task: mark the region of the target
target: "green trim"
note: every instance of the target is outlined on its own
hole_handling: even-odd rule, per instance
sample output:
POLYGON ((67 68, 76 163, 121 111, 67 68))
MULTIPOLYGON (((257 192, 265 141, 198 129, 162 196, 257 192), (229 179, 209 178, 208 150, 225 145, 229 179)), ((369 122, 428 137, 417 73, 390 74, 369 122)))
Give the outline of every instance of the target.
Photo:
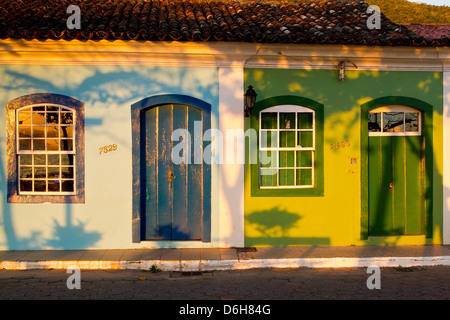
POLYGON ((297 197, 301 196, 306 197, 324 197, 324 114, 323 105, 311 99, 295 96, 278 96, 262 100, 256 103, 251 116, 251 128, 257 132, 256 136, 256 145, 250 145, 249 148, 254 148, 249 152, 256 155, 256 163, 250 163, 251 173, 251 195, 257 197, 297 197), (315 188, 295 189, 260 189, 259 184, 259 154, 258 150, 259 142, 259 114, 261 110, 278 105, 297 105, 309 108, 315 111, 315 134, 316 138, 315 163, 315 174, 314 178, 315 184, 315 188))
POLYGON ((369 187, 368 166, 368 114, 370 110, 381 106, 397 104, 398 105, 404 105, 412 107, 422 111, 422 126, 425 142, 425 205, 425 231, 427 239, 432 237, 432 225, 433 214, 432 210, 433 180, 433 150, 432 146, 433 138, 433 106, 423 101, 414 98, 399 96, 389 96, 378 98, 361 105, 361 144, 361 234, 361 240, 367 240, 369 236, 368 187, 369 187))

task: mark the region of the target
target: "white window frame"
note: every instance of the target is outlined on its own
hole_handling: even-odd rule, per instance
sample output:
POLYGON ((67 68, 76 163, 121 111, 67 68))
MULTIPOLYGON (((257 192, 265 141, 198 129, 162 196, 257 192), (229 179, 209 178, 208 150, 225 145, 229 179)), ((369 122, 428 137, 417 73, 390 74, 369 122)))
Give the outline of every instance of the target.
POLYGON ((369 111, 369 114, 380 113, 381 115, 381 132, 374 132, 369 131, 369 136, 418 136, 422 135, 422 115, 421 111, 411 107, 402 105, 390 105, 386 106, 379 107, 369 111), (405 132, 407 131, 399 132, 391 132, 383 131, 384 125, 383 121, 384 119, 383 114, 388 112, 403 112, 404 116, 403 117, 403 125, 405 131, 405 113, 418 113, 418 131, 413 131, 405 132))
POLYGON ((314 110, 302 106, 294 105, 278 105, 261 110, 259 116, 259 154, 260 160, 258 164, 259 168, 259 185, 261 189, 299 189, 314 188, 315 184, 315 155, 316 147, 315 120, 316 116, 314 110), (280 180, 279 173, 280 169, 290 169, 294 170, 294 184, 297 180, 297 169, 310 169, 312 177, 311 178, 311 185, 279 185, 280 180), (279 129, 280 113, 295 113, 295 120, 294 129, 279 129), (261 167, 261 152, 265 151, 277 152, 276 167, 261 167), (262 129, 262 113, 277 113, 277 129, 262 129), (294 167, 279 167, 279 151, 294 151, 294 167), (280 131, 290 131, 295 132, 295 147, 280 147, 280 131), (261 179, 263 170, 276 170, 277 176, 276 175, 277 185, 275 186, 262 186, 261 179), (312 113, 312 128, 308 129, 297 129, 298 113, 312 113), (297 167, 297 151, 311 151, 311 159, 312 167, 297 167), (277 143, 276 147, 262 147, 262 132, 275 132, 277 136, 277 143), (303 147, 298 145, 298 132, 312 132, 312 147, 303 147))
MULTIPOLYGON (((15 125, 16 135, 16 149, 18 178, 18 194, 21 195, 76 195, 77 191, 76 174, 76 121, 77 113, 75 109, 60 104, 48 103, 40 103, 38 104, 26 105, 15 110, 16 114, 16 121, 15 125), (67 126, 72 126, 72 138, 63 140, 71 140, 72 144, 72 150, 68 151, 42 150, 20 150, 19 143, 20 138, 19 133, 19 113, 28 109, 33 115, 33 107, 48 107, 59 107, 58 111, 50 111, 53 113, 58 113, 58 115, 65 112, 72 112, 72 124, 67 126), (59 165, 53 167, 59 167, 59 173, 58 182, 61 190, 62 186, 62 180, 73 181, 73 191, 53 191, 48 191, 48 173, 49 165, 45 164, 46 172, 46 179, 34 179, 34 171, 35 165, 33 162, 26 166, 31 168, 33 175, 32 179, 25 179, 21 178, 21 174, 20 155, 26 155, 53 155, 61 155, 68 154, 73 155, 73 165, 62 165, 60 160, 59 165), (73 175, 71 179, 67 179, 62 178, 62 167, 73 167, 73 175), (34 183, 36 180, 41 181, 46 181, 46 191, 34 191, 34 183), (31 181, 32 183, 32 191, 22 191, 20 188, 22 180, 31 181)), ((44 128, 44 141, 47 141, 47 122, 42 125, 37 125, 44 128)), ((31 123, 31 135, 30 140, 33 141, 33 127, 35 124, 31 123)), ((61 137, 59 134, 57 140, 61 143, 61 137)), ((58 123, 58 127, 60 128, 62 124, 58 123)), ((47 148, 47 144, 45 142, 45 148, 47 148)), ((47 109, 43 112, 47 113, 47 109)), ((59 115, 57 119, 61 119, 59 115)))

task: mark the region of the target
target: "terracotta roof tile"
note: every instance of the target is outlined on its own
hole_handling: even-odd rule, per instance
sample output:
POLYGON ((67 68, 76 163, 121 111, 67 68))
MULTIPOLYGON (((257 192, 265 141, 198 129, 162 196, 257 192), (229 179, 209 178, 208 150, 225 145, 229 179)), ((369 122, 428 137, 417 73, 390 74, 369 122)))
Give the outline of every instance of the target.
POLYGON ((395 24, 382 15, 382 29, 369 30, 365 22, 370 15, 366 13, 368 4, 360 0, 339 1, 315 0, 308 2, 283 1, 207 0, 91 0, 8 0, 0 3, 0 38, 47 39, 107 39, 167 41, 225 41, 283 43, 348 44, 371 45, 398 45, 441 46, 450 44, 448 33, 441 37, 430 36, 426 33, 418 32, 416 28, 395 24), (66 12, 67 6, 77 4, 81 10, 81 30, 68 30, 66 23, 69 16, 66 12))
POLYGON ((450 24, 411 24, 409 25, 405 25, 408 29, 417 34, 426 38, 433 39, 441 39, 450 38, 450 24))

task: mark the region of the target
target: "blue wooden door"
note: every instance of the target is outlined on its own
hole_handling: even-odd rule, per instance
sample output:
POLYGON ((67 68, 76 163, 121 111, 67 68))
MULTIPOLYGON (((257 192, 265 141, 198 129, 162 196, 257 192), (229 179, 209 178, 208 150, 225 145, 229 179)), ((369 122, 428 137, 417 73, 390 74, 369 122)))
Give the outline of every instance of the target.
POLYGON ((204 183, 208 183, 205 179, 204 170, 208 170, 202 161, 203 151, 202 136, 205 129, 203 125, 203 110, 191 106, 179 104, 165 104, 145 110, 142 117, 143 130, 141 131, 145 143, 141 143, 142 149, 141 157, 146 157, 141 161, 142 183, 143 188, 142 193, 143 197, 141 205, 145 214, 140 214, 143 220, 143 240, 202 240, 204 213, 204 183), (177 129, 185 129, 190 133, 178 141, 172 141, 172 132, 177 129), (177 154, 172 155, 173 149, 184 138, 187 146, 177 154), (173 161, 173 156, 184 157, 185 161, 178 163, 173 161))

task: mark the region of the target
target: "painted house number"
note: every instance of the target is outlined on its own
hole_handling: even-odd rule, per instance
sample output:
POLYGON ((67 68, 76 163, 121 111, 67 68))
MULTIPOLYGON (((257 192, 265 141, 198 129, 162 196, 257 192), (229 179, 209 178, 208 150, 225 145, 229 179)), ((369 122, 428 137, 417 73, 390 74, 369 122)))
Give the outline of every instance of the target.
POLYGON ((341 148, 350 147, 350 140, 346 140, 346 141, 339 142, 331 144, 331 146, 330 150, 336 149, 336 150, 341 148))
POLYGON ((105 153, 106 153, 117 150, 117 145, 115 144, 111 144, 111 145, 100 147, 99 150, 100 151, 99 153, 101 156, 102 152, 105 153))

